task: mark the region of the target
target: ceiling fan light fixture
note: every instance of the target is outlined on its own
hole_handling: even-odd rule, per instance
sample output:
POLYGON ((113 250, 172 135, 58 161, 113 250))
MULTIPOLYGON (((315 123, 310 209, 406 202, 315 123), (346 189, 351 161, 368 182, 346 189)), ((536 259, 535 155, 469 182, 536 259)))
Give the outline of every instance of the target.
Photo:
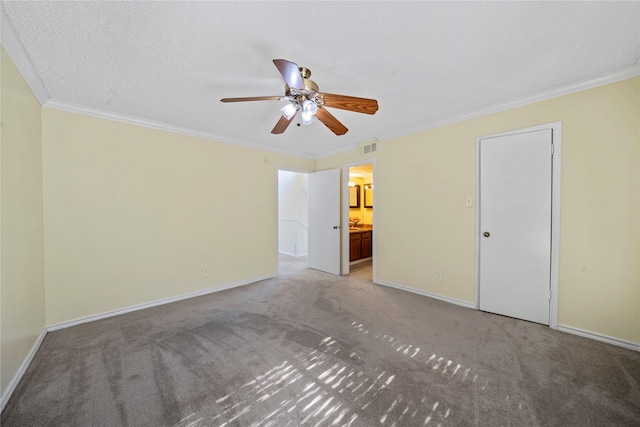
POLYGON ((315 121, 315 117, 313 115, 303 112, 301 114, 301 119, 302 125, 309 125, 313 123, 315 121))
POLYGON ((294 103, 290 103, 281 108, 281 110, 282 116, 286 118, 287 120, 291 120, 292 118, 296 113, 298 109, 298 105, 294 103))
POLYGON ((302 109, 301 116, 303 125, 307 125, 312 124, 315 120, 315 115, 318 109, 316 103, 310 100, 305 100, 302 104, 302 109))

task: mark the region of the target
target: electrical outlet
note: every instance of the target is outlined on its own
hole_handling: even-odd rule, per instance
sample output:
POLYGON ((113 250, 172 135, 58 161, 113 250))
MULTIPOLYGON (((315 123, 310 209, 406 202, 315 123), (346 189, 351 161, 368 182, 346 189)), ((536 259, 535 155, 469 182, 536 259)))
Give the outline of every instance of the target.
POLYGON ((263 204, 258 204, 258 210, 263 210, 265 209, 265 205, 263 204))
POLYGON ((203 267, 203 276, 208 276, 209 274, 209 269, 205 267, 204 269, 203 267))
POLYGON ((443 280, 444 275, 443 272, 439 271, 436 271, 434 275, 436 280, 443 280))

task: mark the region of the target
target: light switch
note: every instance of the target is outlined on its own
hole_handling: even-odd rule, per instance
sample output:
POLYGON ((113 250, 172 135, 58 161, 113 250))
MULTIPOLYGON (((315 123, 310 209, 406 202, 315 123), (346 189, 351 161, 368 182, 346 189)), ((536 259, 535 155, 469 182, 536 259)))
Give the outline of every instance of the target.
POLYGON ((473 205, 473 197, 471 196, 466 196, 465 199, 465 207, 472 207, 473 205))

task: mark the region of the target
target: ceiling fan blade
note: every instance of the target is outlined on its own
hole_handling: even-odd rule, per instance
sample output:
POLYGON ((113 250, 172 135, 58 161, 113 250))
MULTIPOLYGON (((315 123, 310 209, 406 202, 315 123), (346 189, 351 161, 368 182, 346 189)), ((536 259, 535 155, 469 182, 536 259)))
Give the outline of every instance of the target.
POLYGON ((239 102, 252 101, 273 100, 277 100, 286 99, 285 97, 279 96, 260 96, 258 97, 251 97, 229 98, 224 98, 219 101, 224 102, 239 102))
POLYGON ((274 59, 273 62, 280 72, 283 78, 286 83, 290 88, 305 90, 304 82, 297 64, 291 62, 286 60, 280 59, 274 59))
POLYGON ((279 120, 276 124, 271 132, 273 134, 282 134, 293 120, 297 114, 297 110, 296 113, 289 119, 287 119, 283 116, 281 116, 279 120))
POLYGON ((316 118, 322 122, 326 126, 335 134, 339 136, 347 133, 348 129, 330 113, 324 108, 319 108, 316 113, 316 118))
POLYGON ((367 114, 375 114, 378 109, 378 104, 375 99, 371 99, 325 93, 323 93, 324 99, 324 106, 327 107, 337 108, 367 114))

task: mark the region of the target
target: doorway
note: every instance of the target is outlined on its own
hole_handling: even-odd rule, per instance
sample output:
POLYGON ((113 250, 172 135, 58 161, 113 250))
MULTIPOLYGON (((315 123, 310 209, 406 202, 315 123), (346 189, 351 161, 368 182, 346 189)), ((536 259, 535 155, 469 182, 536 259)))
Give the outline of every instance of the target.
POLYGON ((376 248, 374 212, 375 174, 375 159, 371 159, 343 166, 343 183, 342 222, 343 226, 342 241, 342 270, 341 274, 357 276, 371 281, 375 281, 375 270, 376 248))
POLYGON ((549 325, 553 328, 557 328, 557 303, 559 236, 560 156, 560 122, 479 138, 477 142, 476 267, 476 308, 481 310, 549 325))
POLYGON ((309 192, 309 173, 285 170, 278 170, 278 250, 279 270, 283 270, 283 263, 286 262, 287 266, 293 265, 306 267, 308 262, 308 224, 309 192))

